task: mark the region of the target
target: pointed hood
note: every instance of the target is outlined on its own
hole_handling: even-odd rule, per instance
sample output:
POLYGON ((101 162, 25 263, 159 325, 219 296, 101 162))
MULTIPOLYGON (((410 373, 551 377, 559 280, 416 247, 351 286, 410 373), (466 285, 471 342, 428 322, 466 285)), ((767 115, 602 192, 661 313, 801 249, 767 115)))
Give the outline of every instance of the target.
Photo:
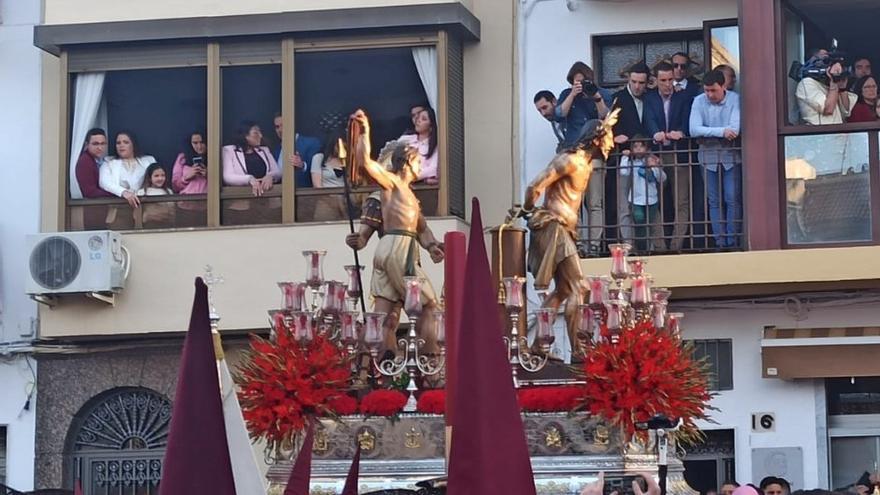
POLYGON ((305 438, 301 449, 292 468, 288 482, 283 495, 309 495, 312 453, 314 440, 314 424, 316 420, 311 420, 309 424, 305 438))
POLYGON ((195 294, 189 328, 185 339, 178 376, 178 382, 174 399, 168 443, 164 460, 160 495, 189 495, 195 493, 210 493, 214 495, 235 495, 235 489, 227 442, 213 342, 210 325, 207 296, 207 287, 200 277, 195 282, 195 294))
POLYGON ((361 453, 360 445, 358 444, 350 469, 348 473, 344 487, 340 495, 358 495, 359 465, 361 453))
POLYGON ((469 379, 457 381, 453 402, 453 434, 450 458, 448 492, 457 495, 482 495, 488 493, 502 493, 506 495, 536 495, 534 480, 522 420, 513 385, 506 349, 502 339, 503 325, 498 312, 494 310, 497 300, 484 240, 483 229, 478 199, 474 199, 466 271, 468 279, 464 290, 455 374, 469 379))

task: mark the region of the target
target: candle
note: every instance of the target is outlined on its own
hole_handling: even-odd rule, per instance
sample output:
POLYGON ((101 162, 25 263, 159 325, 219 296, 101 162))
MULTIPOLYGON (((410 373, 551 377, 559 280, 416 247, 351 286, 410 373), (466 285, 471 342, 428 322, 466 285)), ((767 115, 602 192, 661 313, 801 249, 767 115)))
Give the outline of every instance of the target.
POLYGON ((356 320, 358 313, 355 311, 344 311, 341 316, 341 339, 343 344, 348 345, 354 345, 357 341, 357 320, 356 320))
POLYGON ((651 296, 648 281, 644 275, 639 275, 632 279, 630 301, 635 306, 645 306, 651 302, 651 296))
POLYGON ((509 311, 517 311, 523 308, 524 304, 523 292, 525 281, 524 277, 506 277, 502 279, 505 291, 505 305, 509 311))
POLYGON ((362 289, 360 283, 360 274, 364 267, 357 265, 345 265, 345 269, 348 275, 347 292, 348 297, 355 299, 360 297, 362 293, 362 289))
POLYGON ((340 294, 343 294, 343 300, 345 287, 341 282, 335 281, 327 281, 325 284, 322 306, 321 310, 326 315, 334 315, 338 313, 341 308, 339 301, 340 294))
POLYGON ((310 250, 302 252, 307 264, 306 272, 307 274, 306 280, 309 287, 316 289, 320 288, 324 281, 323 274, 323 261, 326 251, 320 251, 310 250))
POLYGON ((625 243, 608 245, 611 253, 612 260, 611 275, 613 278, 618 280, 627 278, 629 274, 629 267, 627 263, 627 256, 631 248, 629 244, 625 243))
POLYGON ((596 307, 602 306, 609 298, 609 288, 610 279, 606 276, 588 276, 587 281, 590 293, 588 301, 591 306, 596 307))
POLYGON ((667 303, 664 301, 654 301, 652 308, 652 321, 653 325, 658 331, 662 331, 665 325, 667 303))
POLYGON ((628 261, 629 269, 633 275, 643 275, 645 266, 647 262, 646 260, 640 258, 636 258, 628 261))
POLYGON ((652 291, 652 299, 656 302, 661 302, 666 303, 671 295, 671 291, 666 288, 654 288, 652 291))
POLYGON ((681 332, 680 323, 684 316, 684 313, 668 313, 667 318, 666 325, 666 329, 668 333, 674 337, 679 338, 681 332))
POLYGON ((385 313, 368 312, 364 314, 365 325, 364 336, 365 343, 372 349, 376 348, 383 342, 383 335, 382 328, 386 317, 385 313))
POLYGON ((618 331, 621 327, 623 323, 623 302, 616 300, 611 300, 606 304, 607 314, 606 326, 611 331, 618 331))
POLYGON ((404 310, 409 318, 416 318, 422 313, 421 290, 421 280, 417 277, 407 276, 409 277, 404 277, 405 289, 405 293, 404 310))
POLYGON ((555 339, 552 328, 556 313, 556 310, 551 308, 539 308, 535 312, 537 323, 537 331, 536 338, 539 345, 545 346, 549 346, 555 339))
POLYGON ((294 332, 294 338, 302 344, 310 342, 313 338, 312 320, 311 316, 308 312, 298 311, 291 314, 294 332))
POLYGON ((436 337, 437 343, 441 346, 445 344, 446 338, 445 311, 438 309, 433 312, 436 328, 436 337))
POLYGON ((585 340, 591 340, 594 333, 595 321, 594 311, 589 307, 591 306, 582 304, 578 306, 578 335, 585 340))
POLYGON ((279 282, 278 285, 282 292, 282 309, 287 312, 300 311, 304 309, 305 284, 301 282, 279 282))

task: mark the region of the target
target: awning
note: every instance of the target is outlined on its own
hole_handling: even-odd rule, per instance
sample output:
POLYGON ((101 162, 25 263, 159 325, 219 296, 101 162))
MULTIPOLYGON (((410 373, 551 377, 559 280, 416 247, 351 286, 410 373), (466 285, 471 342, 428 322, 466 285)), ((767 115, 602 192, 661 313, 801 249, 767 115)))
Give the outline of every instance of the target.
POLYGON ((761 342, 762 358, 762 377, 767 378, 776 378, 787 379, 880 376, 880 327, 810 328, 782 329, 770 326, 764 328, 764 335, 761 342))
POLYGON ((178 18, 92 23, 41 25, 34 27, 34 45, 57 56, 63 46, 150 41, 212 39, 241 36, 278 35, 297 33, 372 32, 376 30, 423 28, 449 28, 464 40, 480 40, 480 22, 465 6, 457 2, 445 3, 321 10, 191 18, 178 18))

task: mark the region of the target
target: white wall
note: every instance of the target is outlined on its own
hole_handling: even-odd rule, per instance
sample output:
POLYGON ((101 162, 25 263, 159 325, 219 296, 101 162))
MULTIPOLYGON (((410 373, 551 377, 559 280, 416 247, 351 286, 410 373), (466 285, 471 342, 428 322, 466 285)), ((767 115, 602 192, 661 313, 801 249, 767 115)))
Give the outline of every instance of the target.
POLYGON ((788 381, 762 378, 761 353, 760 342, 764 326, 773 325, 783 328, 813 328, 855 326, 875 326, 880 324, 880 311, 872 304, 825 308, 813 308, 802 321, 798 321, 779 307, 771 309, 744 306, 740 309, 696 309, 703 304, 680 304, 672 309, 685 311, 684 339, 733 339, 733 390, 720 392, 711 404, 719 410, 711 412, 711 417, 718 424, 704 423, 699 426, 708 429, 735 429, 736 470, 737 480, 741 483, 761 481, 752 477, 751 449, 765 447, 800 447, 803 451, 804 478, 796 488, 827 487, 827 465, 824 382, 820 380, 804 380, 788 381), (751 414, 755 412, 773 412, 776 416, 776 431, 771 433, 751 433, 751 414))
POLYGON ((556 142, 549 124, 535 111, 532 99, 537 90, 548 89, 558 95, 567 85, 565 77, 572 63, 579 60, 593 66, 592 53, 592 36, 674 29, 702 29, 703 20, 736 18, 738 13, 736 0, 648 0, 620 1, 572 0, 575 10, 569 11, 566 0, 522 0, 519 36, 520 46, 521 116, 521 154, 524 164, 523 185, 547 164, 552 157, 556 142))
POLYGON ((0 398, 0 424, 8 427, 7 450, 7 484, 19 490, 31 490, 33 486, 35 400, 31 400, 30 411, 23 410, 28 393, 33 387, 34 377, 23 355, 5 355, 9 350, 8 342, 29 341, 35 327, 36 307, 24 294, 24 279, 27 267, 27 254, 24 250, 24 235, 39 231, 40 197, 40 54, 32 45, 34 24, 40 21, 40 1, 0 1, 0 107, 5 118, 0 119, 0 134, 4 137, 0 152, 0 398))

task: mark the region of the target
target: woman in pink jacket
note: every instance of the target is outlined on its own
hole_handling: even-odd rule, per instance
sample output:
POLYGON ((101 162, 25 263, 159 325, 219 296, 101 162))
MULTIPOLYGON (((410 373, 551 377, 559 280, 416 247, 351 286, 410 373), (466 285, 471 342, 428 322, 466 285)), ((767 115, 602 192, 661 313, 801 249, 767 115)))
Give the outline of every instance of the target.
MULTIPOLYGON (((193 131, 184 143, 183 152, 179 153, 174 163, 172 173, 172 186, 175 193, 184 195, 207 194, 207 147, 204 131, 193 131)), ((193 227, 206 225, 206 201, 181 201, 177 203, 176 227, 193 227)))
MULTIPOLYGON (((262 144, 262 133, 260 128, 254 121, 244 121, 239 126, 235 144, 224 146, 222 150, 223 181, 225 186, 250 186, 254 196, 259 197, 272 189, 274 183, 281 181, 282 173, 268 147, 262 144)), ((277 209, 280 213, 280 198, 270 198, 267 202, 257 203, 266 208, 262 213, 265 218, 244 218, 232 219, 226 224, 258 223, 272 223, 277 209)), ((249 211, 253 202, 246 200, 231 200, 223 208, 236 212, 249 211)))

